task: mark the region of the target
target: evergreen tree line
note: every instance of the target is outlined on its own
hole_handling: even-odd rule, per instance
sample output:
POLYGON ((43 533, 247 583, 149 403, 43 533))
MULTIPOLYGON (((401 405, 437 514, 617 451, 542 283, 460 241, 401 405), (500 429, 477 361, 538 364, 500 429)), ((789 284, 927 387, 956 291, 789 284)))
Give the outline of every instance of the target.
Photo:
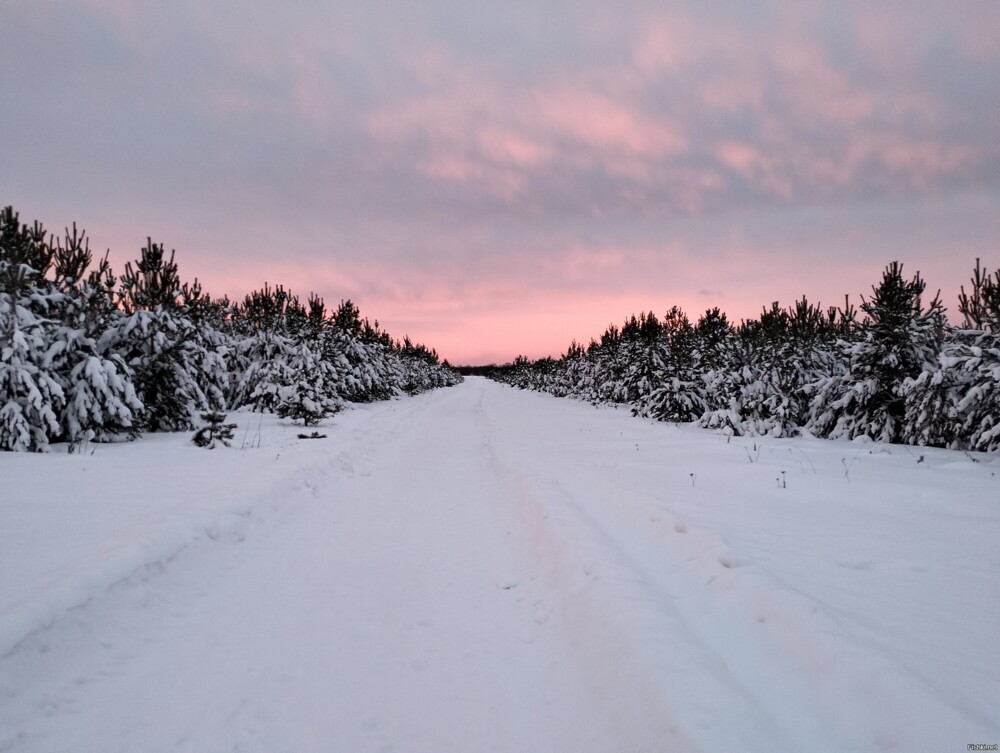
POLYGON ((962 327, 949 325, 939 296, 925 302, 925 284, 919 274, 908 280, 900 263, 890 263, 870 297, 862 297, 860 314, 845 298, 845 307, 823 309, 803 299, 784 309, 775 303, 758 317, 734 326, 718 308, 710 309, 695 324, 676 306, 660 319, 652 312, 630 317, 620 328, 613 325, 585 348, 574 342, 559 360, 518 358, 511 364, 490 369, 489 376, 516 386, 602 403, 630 405, 634 414, 672 422, 689 422, 735 435, 790 436, 805 432, 820 437, 853 439, 864 435, 878 441, 988 451, 1000 449, 1000 271, 986 272, 977 260, 969 291, 963 285, 957 307, 964 319, 962 327))
POLYGON ((311 423, 340 409, 345 402, 368 402, 455 384, 462 379, 431 350, 408 339, 397 341, 363 317, 350 300, 329 313, 320 297, 312 295, 304 302, 282 287, 265 285, 238 303, 208 296, 197 282, 182 282, 173 253, 148 240, 139 257, 115 277, 106 256, 95 263, 85 235, 74 226, 59 240, 37 223, 25 225, 11 206, 0 212, 0 450, 45 451, 52 442, 68 442, 71 450, 84 442, 136 436, 140 433, 196 429, 204 412, 243 408, 272 412, 311 423))

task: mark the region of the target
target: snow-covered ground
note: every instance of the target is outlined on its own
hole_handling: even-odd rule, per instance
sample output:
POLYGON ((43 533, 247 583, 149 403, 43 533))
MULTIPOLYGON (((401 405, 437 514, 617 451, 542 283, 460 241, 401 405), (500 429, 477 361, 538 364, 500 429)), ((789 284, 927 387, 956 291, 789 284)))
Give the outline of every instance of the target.
POLYGON ((1000 740, 1000 457, 819 440, 732 440, 703 430, 645 422, 618 412, 471 379, 459 387, 351 410, 326 422, 327 439, 299 440, 300 426, 244 413, 233 449, 194 448, 188 434, 151 436, 132 444, 95 446, 82 454, 0 455, 0 751, 596 751, 950 751, 1000 740))

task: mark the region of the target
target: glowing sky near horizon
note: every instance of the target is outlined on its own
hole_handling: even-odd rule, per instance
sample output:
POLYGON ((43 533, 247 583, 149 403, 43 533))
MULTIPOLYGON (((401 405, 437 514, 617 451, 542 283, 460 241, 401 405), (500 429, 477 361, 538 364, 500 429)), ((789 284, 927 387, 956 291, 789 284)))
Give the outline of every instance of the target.
POLYGON ((100 0, 4 0, 0 22, 0 199, 57 231, 74 220, 88 230, 94 250, 109 248, 117 270, 150 237, 176 250, 183 277, 198 277, 212 294, 239 297, 268 281, 335 302, 348 297, 397 337, 408 334, 458 364, 562 353, 572 339, 585 341, 632 313, 680 305, 693 317, 716 305, 738 321, 774 300, 787 304, 804 294, 827 305, 867 292, 892 259, 923 275, 951 309, 977 258, 1000 267, 1000 4, 993 2, 629 2, 319 2, 100 0))

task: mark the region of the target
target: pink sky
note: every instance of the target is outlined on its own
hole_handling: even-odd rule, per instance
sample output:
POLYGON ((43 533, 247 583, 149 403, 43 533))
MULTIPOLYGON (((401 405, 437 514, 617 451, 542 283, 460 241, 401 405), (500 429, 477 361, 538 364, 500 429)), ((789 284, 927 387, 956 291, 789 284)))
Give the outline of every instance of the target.
POLYGON ((890 260, 920 271, 951 309, 978 256, 991 268, 1000 262, 1000 5, 979 2, 907 3, 905 15, 858 2, 569 3, 475 7, 453 2, 354 4, 246 2, 235 8, 184 0, 168 4, 46 0, 9 6, 0 33, 2 202, 56 230, 74 220, 89 230, 95 248, 110 248, 118 270, 150 236, 177 251, 183 275, 198 276, 211 292, 239 297, 267 281, 324 296, 330 305, 348 297, 395 335, 423 341, 456 364, 562 353, 572 338, 585 341, 630 314, 682 305, 694 319, 708 306, 720 306, 736 321, 777 300, 786 304, 803 294, 829 305, 868 291, 890 260))

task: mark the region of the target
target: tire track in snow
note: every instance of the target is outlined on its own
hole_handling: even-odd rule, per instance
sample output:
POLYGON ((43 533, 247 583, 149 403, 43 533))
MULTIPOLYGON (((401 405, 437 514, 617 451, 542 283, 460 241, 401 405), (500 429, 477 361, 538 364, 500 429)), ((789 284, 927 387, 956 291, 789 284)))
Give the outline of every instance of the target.
POLYGON ((623 748, 637 751, 741 749, 801 751, 801 743, 794 742, 730 671, 726 661, 677 607, 678 596, 663 589, 645 568, 550 475, 536 470, 530 474, 507 464, 491 442, 491 466, 509 493, 505 501, 513 526, 523 529, 536 589, 535 598, 543 620, 552 612, 558 614, 559 628, 575 654, 582 680, 622 737, 623 748), (714 708, 691 706, 688 697, 716 699, 714 708), (725 720, 719 720, 719 709, 725 709, 725 720))
MULTIPOLYGON (((835 616, 812 596, 759 569, 715 534, 679 521, 670 527, 669 493, 660 501, 615 483, 619 472, 583 452, 579 458, 559 448, 559 441, 566 438, 572 447, 595 435, 606 418, 609 434, 602 441, 617 461, 630 456, 613 447, 619 418, 610 411, 593 411, 594 435, 582 434, 575 406, 553 398, 490 386, 490 400, 485 401, 499 471, 510 475, 512 487, 519 489, 515 506, 530 533, 533 560, 561 559, 558 575, 550 579, 554 599, 577 611, 568 630, 604 621, 603 631, 637 647, 630 655, 658 662, 661 698, 683 729, 709 749, 736 748, 749 750, 888 750, 917 743, 936 729, 990 729, 990 721, 953 705, 921 680, 915 684, 891 654, 847 638, 838 627, 835 616), (688 687, 701 703, 691 702, 680 689, 688 687), (678 656, 655 658, 678 645, 678 656), (656 638, 637 628, 653 624, 656 638), (534 420, 566 420, 557 427, 534 420), (914 730, 913 719, 919 720, 924 733, 914 730), (865 657, 864 668, 859 672, 857 656, 865 657), (539 405, 543 400, 552 406, 551 412, 539 405)), ((582 635, 585 657, 600 650, 597 637, 582 635)), ((630 671, 618 670, 617 677, 628 686, 630 671)))
POLYGON ((642 708, 647 730, 663 727, 660 719, 680 718, 681 724, 667 724, 670 734, 684 733, 707 749, 836 751, 864 747, 852 730, 838 736, 820 708, 815 716, 803 717, 801 697, 809 690, 803 678, 782 674, 747 634, 753 626, 712 608, 704 590, 719 578, 732 577, 745 562, 715 535, 686 527, 657 527, 658 535, 649 540, 648 515, 632 515, 646 526, 633 525, 623 508, 650 508, 648 500, 636 500, 595 471, 579 475, 516 439, 523 432, 539 440, 530 427, 517 425, 514 436, 497 431, 484 408, 495 468, 518 490, 511 501, 517 517, 528 524, 532 561, 549 570, 548 597, 559 605, 568 639, 575 645, 584 672, 608 708, 616 708, 626 727, 643 726, 635 711, 642 708), (670 552, 671 543, 682 551, 670 552))

